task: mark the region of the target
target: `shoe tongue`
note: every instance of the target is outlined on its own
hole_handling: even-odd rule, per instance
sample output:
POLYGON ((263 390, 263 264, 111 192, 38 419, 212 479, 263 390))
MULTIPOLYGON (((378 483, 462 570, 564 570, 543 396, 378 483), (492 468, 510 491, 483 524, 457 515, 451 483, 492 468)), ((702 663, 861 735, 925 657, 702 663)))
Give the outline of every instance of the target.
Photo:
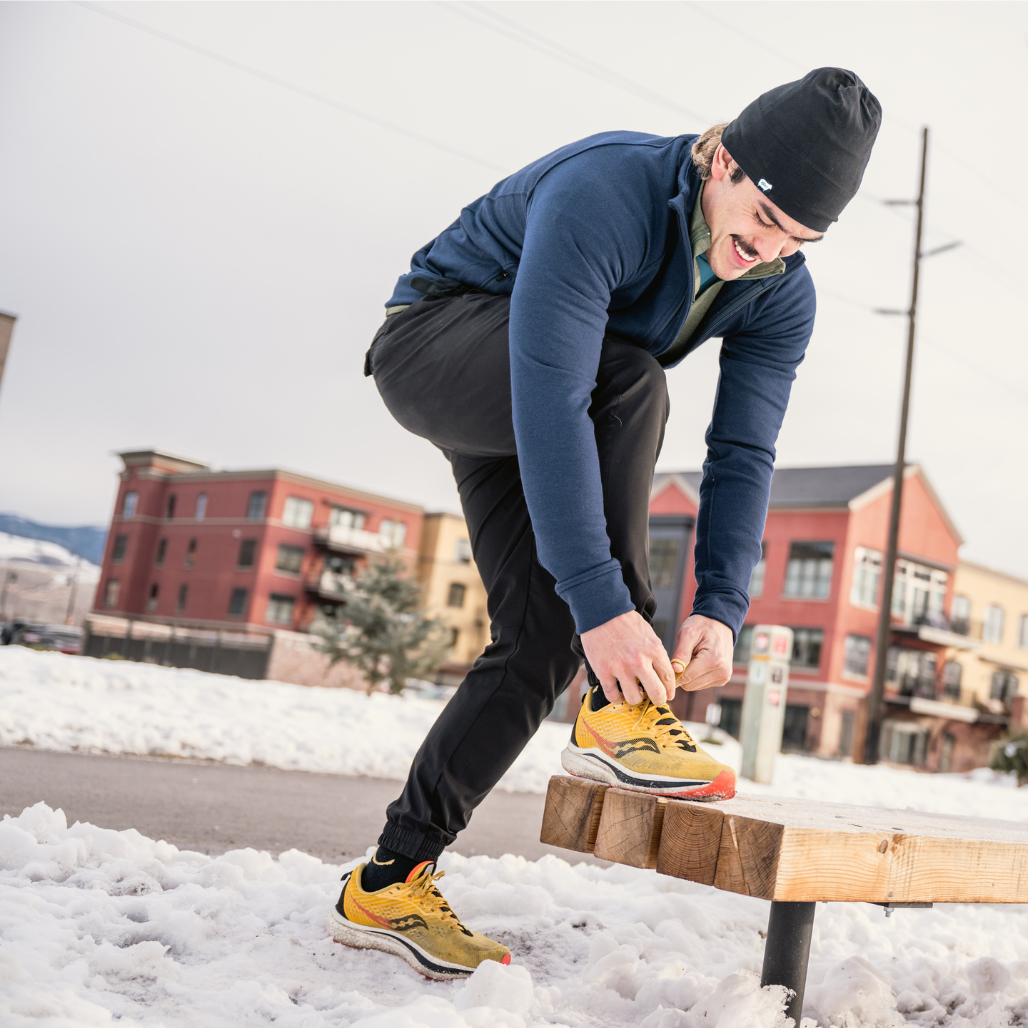
POLYGON ((411 871, 405 880, 405 884, 410 884, 418 878, 424 872, 426 868, 431 867, 430 874, 435 872, 435 862, 427 860, 416 865, 411 871))

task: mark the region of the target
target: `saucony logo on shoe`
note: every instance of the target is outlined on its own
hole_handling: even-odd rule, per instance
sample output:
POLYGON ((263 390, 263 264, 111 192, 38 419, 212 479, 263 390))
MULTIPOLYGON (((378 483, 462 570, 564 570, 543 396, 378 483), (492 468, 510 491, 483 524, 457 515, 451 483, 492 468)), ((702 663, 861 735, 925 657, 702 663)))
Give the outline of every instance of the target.
POLYGON ((394 919, 390 921, 391 926, 398 931, 404 931, 416 927, 427 928, 427 922, 419 915, 414 914, 394 919))
POLYGON ((631 752, 641 750, 649 750, 655 753, 660 753, 660 748, 656 741, 650 738, 641 737, 627 740, 614 744, 611 750, 613 756, 620 758, 631 752))

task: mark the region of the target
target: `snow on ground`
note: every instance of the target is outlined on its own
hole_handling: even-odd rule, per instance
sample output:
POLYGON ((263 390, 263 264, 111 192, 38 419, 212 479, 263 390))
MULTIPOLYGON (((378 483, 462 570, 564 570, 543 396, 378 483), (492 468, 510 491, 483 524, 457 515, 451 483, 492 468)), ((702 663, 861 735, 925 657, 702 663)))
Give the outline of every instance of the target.
MULTIPOLYGON (((504 941, 515 955, 510 968, 489 962, 464 983, 430 983, 393 956, 341 947, 325 937, 324 914, 337 897, 342 870, 294 850, 275 858, 246 848, 212 858, 148 839, 133 830, 117 832, 80 823, 68 828, 63 814, 40 804, 0 823, 0 1023, 6 1028, 73 1028, 117 1024, 132 1028, 232 1028, 273 1023, 280 1028, 549 1028, 783 1028, 783 989, 758 989, 768 903, 625 867, 572 866, 555 857, 539 859, 443 856, 445 894, 471 927, 504 941)), ((950 906, 899 912, 890 919, 870 904, 820 904, 815 922, 805 1015, 823 1025, 938 1028, 992 1028, 1025 1024, 1028 1017, 1028 907, 950 906)))
MULTIPOLYGON (((137 754, 215 760, 238 765, 258 764, 286 769, 405 779, 414 753, 443 706, 442 701, 364 693, 348 689, 307 687, 285 683, 243 680, 234 677, 133 662, 93 659, 8 646, 0 649, 0 745, 31 745, 45 749, 115 754, 137 754)), ((543 792, 550 775, 562 773, 558 755, 569 735, 570 727, 547 722, 499 783, 500 790, 543 792)))
MULTIPOLYGON (((440 701, 278 683, 248 681, 196 671, 31 651, 17 646, 0 648, 0 745, 31 745, 48 749, 209 759, 240 765, 260 764, 282 768, 404 779, 417 746, 442 708, 440 701)), ((1028 789, 1017 789, 1012 778, 981 769, 968 775, 931 775, 885 766, 868 768, 796 755, 778 756, 771 788, 743 782, 742 791, 943 813, 1028 821, 1028 789)), ((550 775, 562 773, 558 755, 568 739, 569 726, 547 722, 498 785, 501 790, 544 793, 550 775)), ((707 745, 716 758, 738 769, 741 755, 738 743, 716 730, 721 745, 707 745)), ((706 726, 693 726, 699 739, 707 735, 706 726)))
POLYGON ((58 544, 9 534, 0 531, 0 562, 22 563, 40 565, 50 569, 62 567, 72 568, 78 567, 83 578, 98 579, 100 568, 86 560, 77 556, 58 544))

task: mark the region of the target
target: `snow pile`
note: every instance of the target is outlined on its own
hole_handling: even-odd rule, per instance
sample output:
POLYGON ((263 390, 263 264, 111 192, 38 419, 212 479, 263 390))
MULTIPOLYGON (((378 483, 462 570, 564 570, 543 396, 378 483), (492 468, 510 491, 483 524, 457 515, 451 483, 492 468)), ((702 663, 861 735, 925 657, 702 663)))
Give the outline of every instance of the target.
MULTIPOLYGON (((405 779, 412 757, 443 705, 439 701, 377 694, 371 697, 346 689, 314 688, 274 682, 258 682, 188 670, 31 651, 20 647, 0 648, 0 745, 31 745, 47 749, 211 759, 239 765, 261 764, 280 768, 405 779)), ((1014 779, 981 769, 969 775, 929 775, 883 766, 868 768, 796 755, 778 756, 773 787, 743 782, 743 791, 931 812, 1028 821, 1028 789, 1016 789, 1014 779)), ((544 792, 550 775, 563 773, 558 759, 570 732, 566 725, 546 722, 498 786, 506 791, 544 792)), ((720 730, 714 732, 721 745, 707 746, 718 759, 738 770, 741 758, 740 745, 720 730)), ((693 726, 699 739, 707 736, 707 726, 693 726)))
MULTIPOLYGON (((439 701, 365 693, 347 689, 315 688, 276 682, 258 681, 140 663, 69 656, 10 646, 0 648, 0 745, 29 745, 55 750, 210 759, 238 765, 257 764, 283 768, 405 780, 415 752, 444 705, 439 701)), ((506 791, 543 792, 551 775, 563 773, 558 759, 570 733, 567 726, 547 722, 497 786, 506 791)))
POLYGON ((64 547, 54 543, 0 532, 0 562, 8 562, 41 565, 49 569, 78 567, 83 578, 99 579, 100 568, 86 560, 72 553, 64 547))
MULTIPOLYGON (((272 1022, 284 1028, 519 1028, 553 1026, 671 1028, 784 1028, 782 988, 758 988, 768 903, 627 867, 571 866, 563 860, 443 856, 445 894, 471 927, 504 941, 514 953, 511 967, 487 964, 465 983, 430 983, 393 956, 341 947, 327 938, 323 923, 343 870, 292 849, 278 859, 247 848, 211 858, 148 839, 134 831, 115 832, 80 823, 68 828, 63 813, 40 804, 0 823, 0 1022, 4 1027, 105 1025, 232 1028, 272 1022)), ((901 912, 887 920, 876 906, 820 904, 815 922, 805 1015, 835 1026, 986 1028, 1025 1023, 1028 1013, 1028 908, 955 906, 901 912)))

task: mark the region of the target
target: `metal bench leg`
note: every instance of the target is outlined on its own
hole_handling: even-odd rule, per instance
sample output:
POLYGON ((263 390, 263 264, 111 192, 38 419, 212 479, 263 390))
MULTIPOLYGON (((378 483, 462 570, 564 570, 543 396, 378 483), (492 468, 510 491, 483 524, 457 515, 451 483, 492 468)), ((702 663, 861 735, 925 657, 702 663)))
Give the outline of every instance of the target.
POLYGON ((815 902, 782 902, 772 901, 762 970, 761 985, 783 985, 793 993, 787 1004, 785 1012, 798 1028, 802 1011, 815 906, 815 902))

